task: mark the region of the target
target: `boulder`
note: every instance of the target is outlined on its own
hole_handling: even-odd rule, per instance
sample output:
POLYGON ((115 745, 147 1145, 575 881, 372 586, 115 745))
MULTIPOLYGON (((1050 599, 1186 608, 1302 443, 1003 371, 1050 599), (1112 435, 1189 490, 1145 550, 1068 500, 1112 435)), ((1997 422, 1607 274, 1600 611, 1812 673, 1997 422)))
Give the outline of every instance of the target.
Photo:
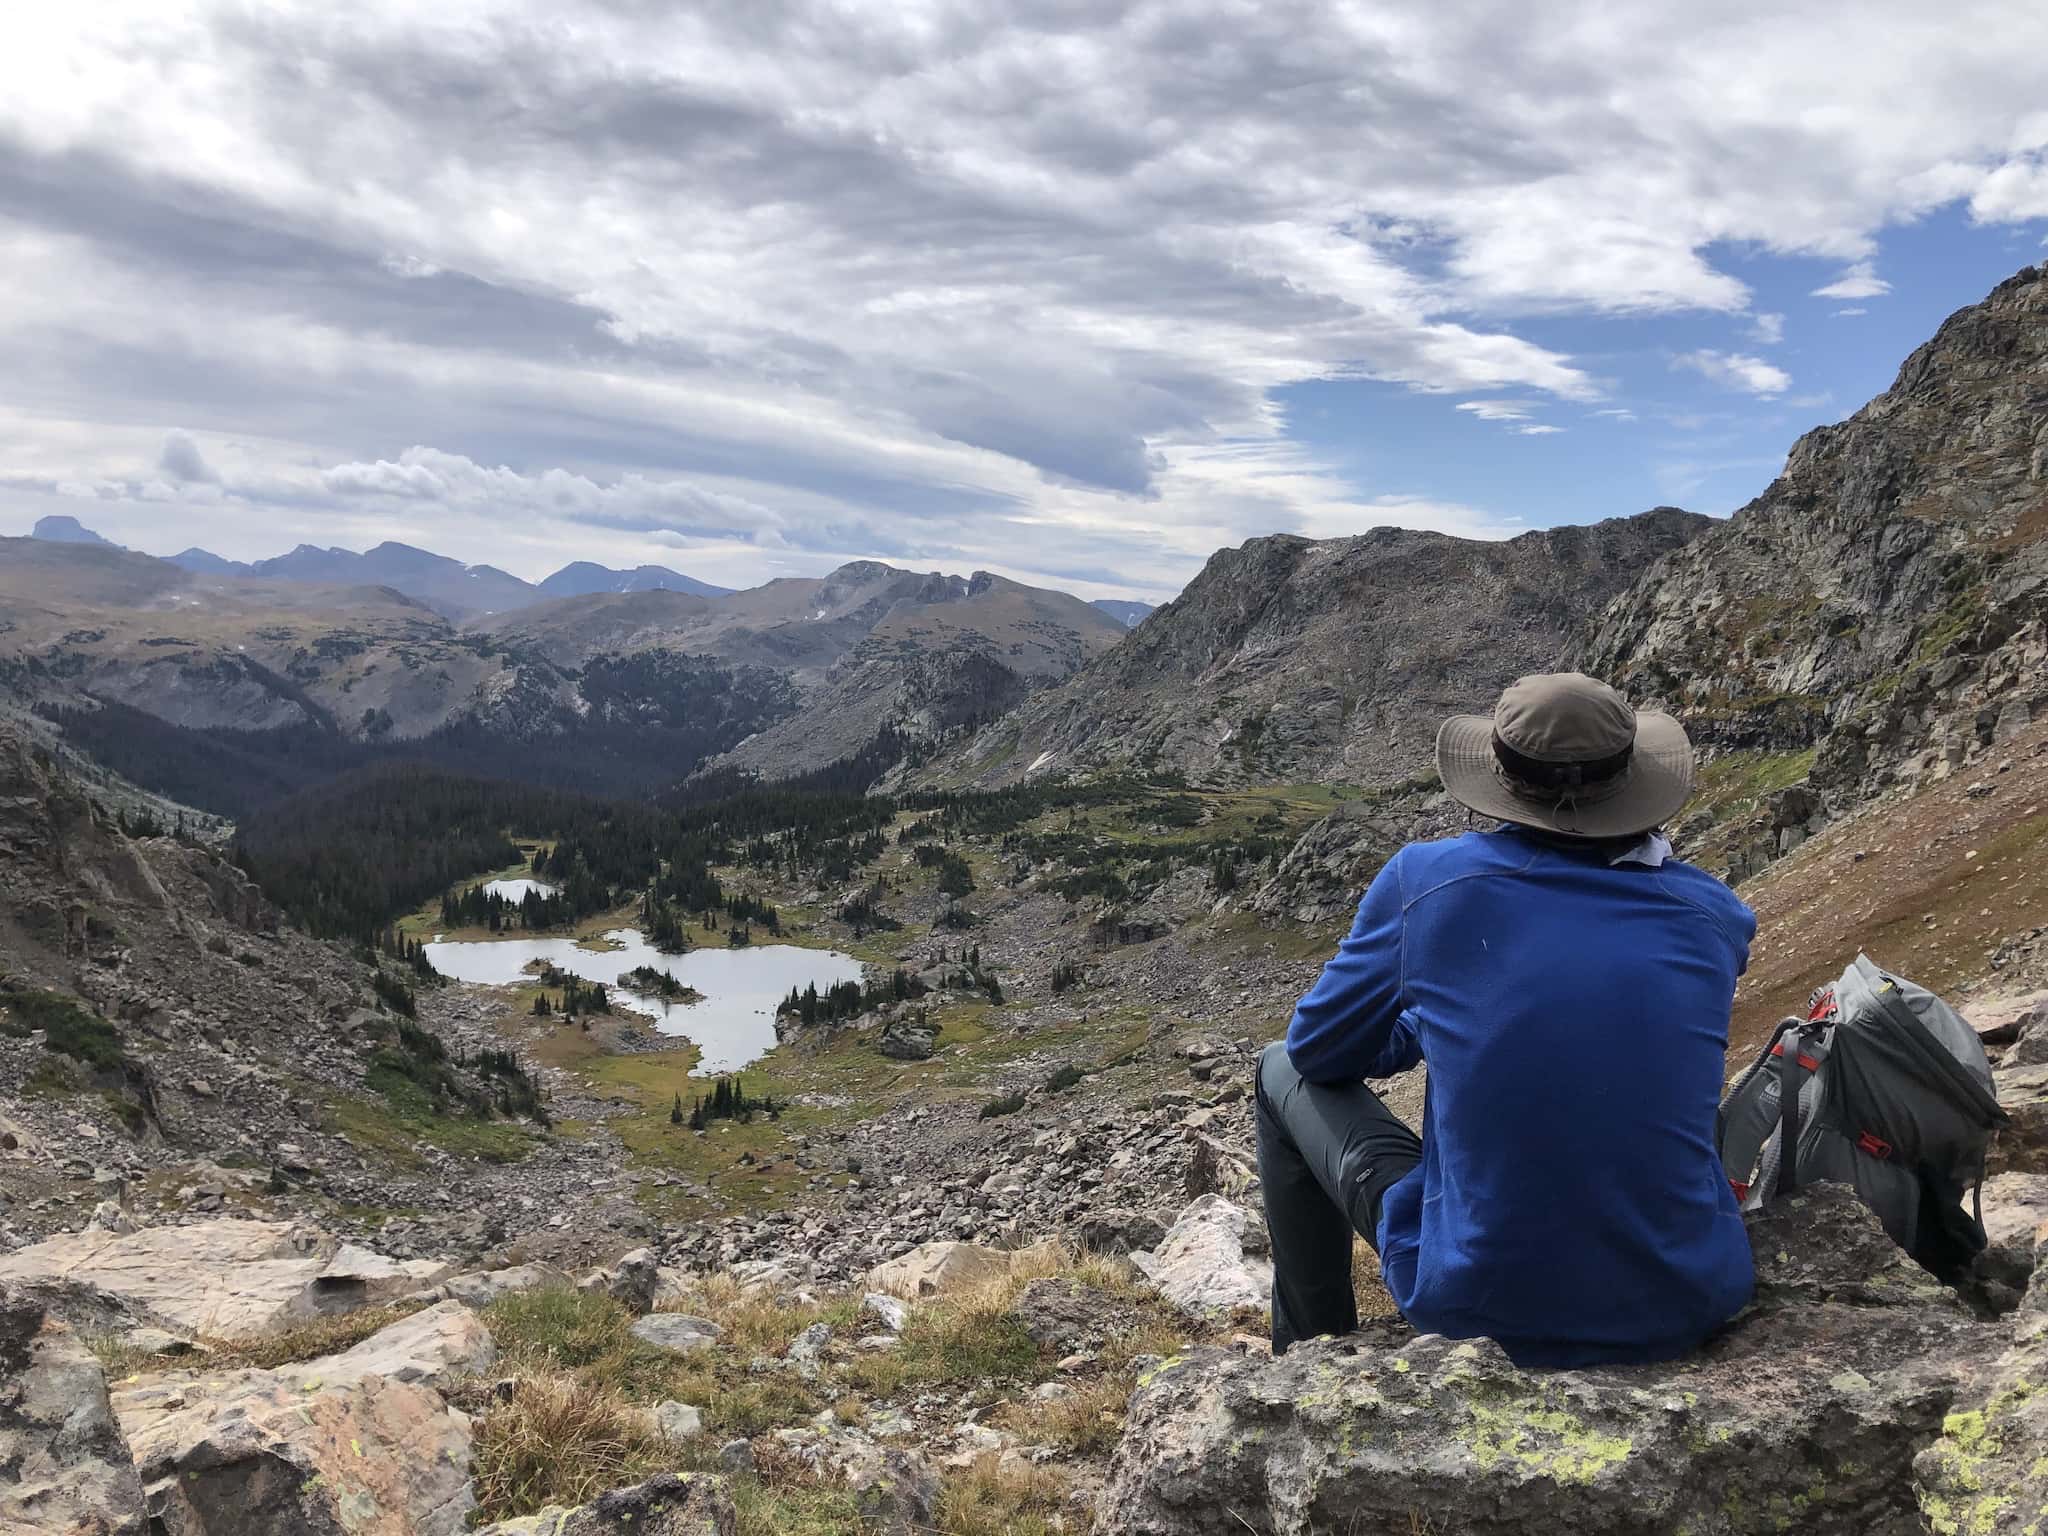
POLYGON ((1075 1229, 1077 1240, 1085 1253, 1119 1258, 1133 1251, 1153 1249, 1164 1239, 1167 1230, 1165 1224, 1146 1212, 1124 1208, 1111 1208, 1094 1212, 1082 1219, 1075 1229))
MULTIPOLYGON (((1984 1006, 1987 1013, 1995 1008, 1997 1014, 2010 1021, 2016 1040, 2002 1059, 2002 1066, 2011 1067, 2048 1064, 2048 988, 2020 996, 2004 998, 1984 1006)), ((1970 1021, 1975 1025, 1983 1015, 1973 1009, 1970 1021)))
POLYGON ((1959 1375, 1998 1334, 1910 1261, 1848 1189, 1822 1184, 1750 1218, 1759 1279, 1754 1305, 1698 1353, 1664 1365, 1549 1372, 1517 1369, 1494 1342, 1425 1336, 1382 1345, 1363 1338, 1310 1341, 1275 1359, 1199 1349, 1142 1377, 1099 1509, 1106 1536, 1294 1536, 1331 1529, 1474 1532, 1743 1533, 1794 1529, 1823 1536, 1902 1536, 1923 1531, 1912 1458, 1941 1437, 1959 1375))
POLYGON ((383 1304, 434 1286, 450 1274, 454 1266, 438 1260, 397 1260, 351 1243, 341 1244, 314 1282, 325 1312, 341 1312, 368 1305, 383 1304))
POLYGON ((2010 1123, 1993 1136, 1987 1161, 1987 1172, 2048 1173, 2048 1064, 2001 1068, 1996 1077, 1998 1101, 2010 1118, 2010 1123))
POLYGON ((699 1408, 673 1400, 663 1400, 654 1411, 654 1422, 657 1430, 667 1441, 678 1442, 693 1439, 702 1432, 702 1413, 699 1408))
POLYGON ((285 1371, 239 1371, 213 1375, 176 1374, 117 1387, 112 1401, 143 1481, 152 1529, 173 1536, 339 1536, 454 1536, 465 1529, 474 1503, 469 1483, 472 1441, 469 1420, 428 1387, 366 1374, 352 1379, 325 1379, 311 1366, 285 1371))
POLYGON ((643 1247, 628 1252, 613 1267, 590 1272, 577 1283, 580 1290, 608 1295, 637 1314, 651 1311, 661 1284, 659 1257, 653 1249, 643 1247))
POLYGON ((308 1229, 278 1223, 225 1219, 188 1226, 157 1227, 131 1233, 90 1230, 55 1237, 0 1257, 0 1280, 32 1288, 100 1293, 135 1318, 183 1333, 233 1339, 280 1331, 304 1321, 395 1298, 427 1283, 444 1265, 400 1263, 358 1248, 338 1248, 332 1239, 308 1229))
POLYGON ((457 1301, 445 1301, 392 1324, 342 1353, 317 1359, 294 1370, 307 1378, 327 1382, 377 1376, 444 1389, 460 1379, 482 1373, 496 1363, 497 1351, 489 1330, 475 1312, 457 1301))
POLYGON ((709 1347, 721 1337, 723 1329, 713 1321, 680 1313, 651 1313, 634 1321, 630 1330, 633 1337, 651 1346, 678 1353, 687 1353, 709 1347))
POLYGON ((572 1510, 550 1507, 537 1514, 483 1526, 473 1536, 734 1536, 739 1527, 731 1495, 721 1479, 700 1474, 664 1474, 637 1485, 607 1492, 592 1502, 572 1510))
MULTIPOLYGON (((1975 1000, 1962 1007, 1960 1012, 1986 1046, 2008 1046, 2022 1038, 2023 1034, 2048 1018, 2048 989, 2020 994, 2009 994, 1975 1000)), ((2032 1054, 2035 1061, 2048 1060, 2048 1030, 2040 1030, 2042 1037, 2032 1054)), ((2014 1060, 2009 1055, 2007 1060, 2011 1065, 2033 1064, 2014 1060)))
POLYGON ((569 1286, 572 1282, 567 1274, 546 1264, 527 1264, 505 1269, 469 1272, 446 1280, 437 1287, 437 1295, 460 1302, 472 1308, 481 1309, 502 1296, 530 1290, 569 1286))
POLYGON ((1137 1307, 1130 1301, 1094 1285, 1073 1279, 1050 1277, 1027 1282, 1011 1311, 1032 1342, 1060 1357, 1100 1348, 1113 1337, 1134 1330, 1141 1320, 1137 1307))
POLYGON ((1246 1252, 1252 1216, 1217 1193, 1204 1194, 1187 1205, 1154 1251, 1132 1251, 1130 1260, 1169 1303, 1196 1318, 1213 1318, 1241 1308, 1263 1308, 1270 1303, 1272 1276, 1271 1264, 1246 1252))
POLYGON ((910 1299, 952 1293, 1008 1274, 1011 1258, 1003 1252, 965 1242, 944 1240, 928 1242, 875 1268, 866 1276, 865 1288, 910 1299))
POLYGON ((2007 1172, 1994 1175, 1985 1181, 1981 1193, 1982 1212, 1988 1243, 1976 1266, 1979 1274, 2017 1291, 2025 1289, 2033 1272, 2036 1232, 2048 1218, 2048 1174, 2007 1172))
POLYGON ((877 1040, 877 1048, 884 1056, 900 1060, 926 1060, 936 1052, 937 1030, 929 1024, 918 1020, 898 1018, 886 1024, 877 1040))
POLYGON ((873 1315, 889 1334, 900 1334, 908 1321, 909 1309, 900 1298, 881 1292, 869 1292, 863 1296, 863 1308, 865 1313, 873 1315))
POLYGON ((0 1286, 0 1531, 17 1536, 141 1536, 147 1528, 142 1487, 122 1432, 112 1413, 102 1369, 67 1326, 47 1316, 42 1306, 0 1286))
POLYGON ((1913 1467, 1922 1511, 1934 1532, 1990 1536, 2034 1536, 2048 1516, 2048 1391, 2048 1275, 2038 1262, 2018 1313, 2012 1343, 2000 1354, 1963 1361, 1964 1385, 1942 1420, 1940 1436, 1918 1454, 1913 1467))

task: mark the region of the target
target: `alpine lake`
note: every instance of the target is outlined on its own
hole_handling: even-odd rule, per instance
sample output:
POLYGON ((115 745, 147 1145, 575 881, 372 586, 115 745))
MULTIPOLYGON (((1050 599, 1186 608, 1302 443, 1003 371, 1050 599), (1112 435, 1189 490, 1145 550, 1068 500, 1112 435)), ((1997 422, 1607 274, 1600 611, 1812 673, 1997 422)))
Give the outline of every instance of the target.
MULTIPOLYGON (((821 993, 833 985, 864 978, 861 961, 836 951, 775 943, 754 943, 736 948, 713 942, 679 954, 658 951, 636 928, 607 929, 597 940, 519 935, 487 940, 431 940, 424 951, 437 971, 459 981, 492 986, 528 984, 544 964, 612 989, 613 1006, 648 1017, 660 1033, 692 1041, 702 1054, 694 1075, 709 1076, 739 1071, 776 1046, 775 1008, 792 991, 815 985, 821 993), (620 979, 641 966, 664 972, 703 995, 699 1002, 671 1001, 632 989, 620 979)), ((490 881, 485 890, 517 902, 531 890, 549 895, 551 888, 535 880, 490 881)))

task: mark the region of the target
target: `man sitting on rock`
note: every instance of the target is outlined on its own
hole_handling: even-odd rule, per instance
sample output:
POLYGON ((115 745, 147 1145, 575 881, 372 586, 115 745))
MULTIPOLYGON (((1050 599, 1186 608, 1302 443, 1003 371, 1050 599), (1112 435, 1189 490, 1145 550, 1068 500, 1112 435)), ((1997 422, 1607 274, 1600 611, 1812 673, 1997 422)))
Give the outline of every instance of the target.
POLYGON ((1733 992, 1756 928, 1752 912, 1720 881, 1674 858, 1660 829, 1687 801, 1693 772, 1690 743, 1675 719, 1632 707, 1605 683, 1568 672, 1523 678, 1504 692, 1492 717, 1452 717, 1437 737, 1438 772, 1453 798, 1502 825, 1400 849, 1370 884, 1351 932, 1295 1010, 1286 1040, 1262 1053, 1256 1095, 1259 1162, 1274 1262, 1273 1348, 1357 1327, 1350 1267, 1353 1229, 1374 1244, 1390 1295, 1416 1329, 1456 1337, 1494 1337, 1519 1364, 1557 1367, 1670 1358, 1693 1348, 1748 1301, 1753 1276, 1747 1235, 1714 1145, 1733 992), (1419 1138, 1363 1083, 1427 1064, 1423 1130, 1419 1138))

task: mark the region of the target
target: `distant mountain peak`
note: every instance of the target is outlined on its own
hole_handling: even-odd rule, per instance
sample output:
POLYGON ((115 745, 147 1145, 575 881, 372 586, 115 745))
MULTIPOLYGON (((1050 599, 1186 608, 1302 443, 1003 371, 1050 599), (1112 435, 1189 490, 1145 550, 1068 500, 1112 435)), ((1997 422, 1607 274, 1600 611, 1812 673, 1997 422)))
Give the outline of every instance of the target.
POLYGON ((42 517, 33 527, 30 537, 44 541, 91 545, 115 548, 122 547, 83 525, 74 517, 63 513, 42 517))
POLYGON ((538 584, 541 596, 552 598, 667 590, 705 597, 728 596, 732 589, 712 585, 663 566, 646 564, 627 570, 617 570, 586 559, 567 564, 538 584))

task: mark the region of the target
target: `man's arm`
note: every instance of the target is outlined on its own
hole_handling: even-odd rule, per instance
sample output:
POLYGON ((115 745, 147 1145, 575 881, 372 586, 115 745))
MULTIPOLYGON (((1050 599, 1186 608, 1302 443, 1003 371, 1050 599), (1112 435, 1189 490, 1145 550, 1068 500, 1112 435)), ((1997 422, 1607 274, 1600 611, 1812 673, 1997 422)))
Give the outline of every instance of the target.
POLYGON ((1397 855, 1380 870, 1361 901, 1353 929, 1295 1009, 1286 1040, 1290 1061, 1305 1080, 1318 1083, 1355 1082, 1367 1077, 1388 1077, 1412 1067, 1423 1057, 1414 1025, 1404 1018, 1401 985, 1403 905, 1397 855))

